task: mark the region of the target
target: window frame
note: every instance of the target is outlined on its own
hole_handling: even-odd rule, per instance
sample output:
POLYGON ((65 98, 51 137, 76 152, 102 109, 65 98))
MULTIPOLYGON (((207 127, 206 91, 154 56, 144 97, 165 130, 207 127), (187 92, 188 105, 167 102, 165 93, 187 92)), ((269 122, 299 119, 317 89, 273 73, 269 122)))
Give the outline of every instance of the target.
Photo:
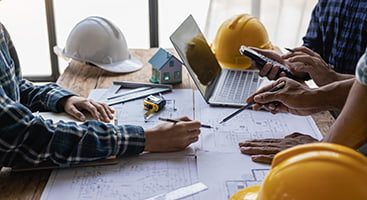
MULTIPOLYGON (((45 8, 47 24, 47 28, 49 45, 49 52, 51 63, 51 75, 47 76, 24 76, 24 78, 34 82, 56 82, 60 75, 59 64, 57 55, 53 53, 53 47, 57 45, 56 34, 56 29, 54 11, 54 7, 53 0, 45 0, 45 8)), ((150 47, 152 48, 159 47, 158 22, 158 0, 149 0, 149 19, 150 41, 150 47)))

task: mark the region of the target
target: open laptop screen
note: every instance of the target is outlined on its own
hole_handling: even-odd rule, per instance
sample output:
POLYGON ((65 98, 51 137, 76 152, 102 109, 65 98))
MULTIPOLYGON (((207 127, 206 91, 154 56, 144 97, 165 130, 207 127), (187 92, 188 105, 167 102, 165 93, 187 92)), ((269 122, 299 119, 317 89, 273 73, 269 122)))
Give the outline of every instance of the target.
POLYGON ((216 79, 220 74, 221 68, 209 46, 205 38, 197 24, 191 14, 176 30, 170 37, 170 39, 181 58, 196 85, 206 100, 208 100, 215 85, 216 79))

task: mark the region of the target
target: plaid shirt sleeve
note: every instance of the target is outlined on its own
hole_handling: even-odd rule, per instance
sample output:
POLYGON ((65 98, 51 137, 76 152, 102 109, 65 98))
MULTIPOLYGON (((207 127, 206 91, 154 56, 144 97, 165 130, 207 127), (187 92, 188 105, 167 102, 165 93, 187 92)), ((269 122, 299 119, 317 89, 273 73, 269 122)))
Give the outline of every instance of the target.
POLYGON ((23 79, 19 84, 20 92, 20 102, 31 110, 32 112, 37 111, 48 111, 59 112, 64 111, 63 108, 58 107, 57 105, 60 99, 67 96, 71 96, 76 95, 62 88, 54 83, 47 84, 43 85, 35 85, 28 81, 23 79))
POLYGON ((79 125, 73 122, 65 122, 61 121, 56 123, 50 120, 45 120, 41 117, 33 116, 32 111, 41 110, 62 111, 57 106, 57 102, 63 97, 73 95, 55 84, 50 84, 42 86, 36 86, 29 82, 22 79, 18 59, 15 49, 8 33, 0 22, 0 166, 10 167, 36 165, 45 161, 51 161, 56 164, 63 165, 67 165, 87 162, 99 160, 114 155, 122 155, 139 154, 144 150, 145 144, 145 134, 142 127, 129 125, 121 126, 115 126, 92 120, 79 125))
POLYGON ((36 165, 45 161, 51 161, 56 164, 65 165, 94 161, 102 159, 112 155, 124 155, 137 154, 143 151, 145 143, 145 136, 144 131, 141 127, 128 125, 122 126, 116 126, 92 120, 79 125, 73 122, 61 122, 54 123, 50 120, 45 120, 41 117, 33 116, 29 109, 24 106, 9 99, 5 94, 3 88, 0 88, 0 166, 15 167, 13 166, 36 165))

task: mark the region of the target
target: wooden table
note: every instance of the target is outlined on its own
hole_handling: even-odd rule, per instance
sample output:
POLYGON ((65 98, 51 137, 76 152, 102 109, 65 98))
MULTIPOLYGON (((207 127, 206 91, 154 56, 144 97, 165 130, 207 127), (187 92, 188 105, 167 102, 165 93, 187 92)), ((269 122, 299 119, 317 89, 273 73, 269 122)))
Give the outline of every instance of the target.
MULTIPOLYGON (((99 68, 74 61, 70 63, 64 72, 56 82, 65 88, 83 97, 87 97, 92 89, 99 88, 107 88, 111 85, 113 81, 125 81, 148 82, 151 77, 151 66, 148 61, 158 49, 131 49, 130 52, 133 56, 140 60, 144 63, 144 67, 140 70, 132 73, 122 74, 109 73, 99 68)), ((12 173, 9 169, 2 169, 0 173, 0 200, 6 199, 13 200, 38 200, 41 196, 51 172, 51 170, 12 173)), ((334 119, 329 112, 321 112, 312 116, 323 135, 326 133, 331 125, 334 121, 334 119)), ((174 88, 195 88, 194 83, 185 68, 183 68, 182 77, 183 80, 181 84, 174 85, 174 88)), ((171 50, 174 54, 176 53, 172 50, 171 50)))

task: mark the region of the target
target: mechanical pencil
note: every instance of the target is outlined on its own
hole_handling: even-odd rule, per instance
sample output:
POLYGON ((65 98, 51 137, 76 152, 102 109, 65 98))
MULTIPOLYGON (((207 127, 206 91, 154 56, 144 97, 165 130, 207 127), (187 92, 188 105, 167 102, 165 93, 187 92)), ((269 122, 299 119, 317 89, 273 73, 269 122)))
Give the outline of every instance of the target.
MULTIPOLYGON (((183 121, 167 118, 160 117, 157 119, 164 121, 176 123, 181 122, 183 121)), ((212 126, 203 124, 202 123, 201 127, 206 128, 214 128, 212 126)))
MULTIPOLYGON (((243 106, 239 109, 222 120, 220 123, 221 124, 227 121, 235 116, 244 110, 248 108, 257 102, 254 101, 254 100, 249 103, 243 106)), ((282 82, 280 83, 269 90, 269 92, 273 92, 278 90, 284 87, 285 86, 285 82, 282 82)))

